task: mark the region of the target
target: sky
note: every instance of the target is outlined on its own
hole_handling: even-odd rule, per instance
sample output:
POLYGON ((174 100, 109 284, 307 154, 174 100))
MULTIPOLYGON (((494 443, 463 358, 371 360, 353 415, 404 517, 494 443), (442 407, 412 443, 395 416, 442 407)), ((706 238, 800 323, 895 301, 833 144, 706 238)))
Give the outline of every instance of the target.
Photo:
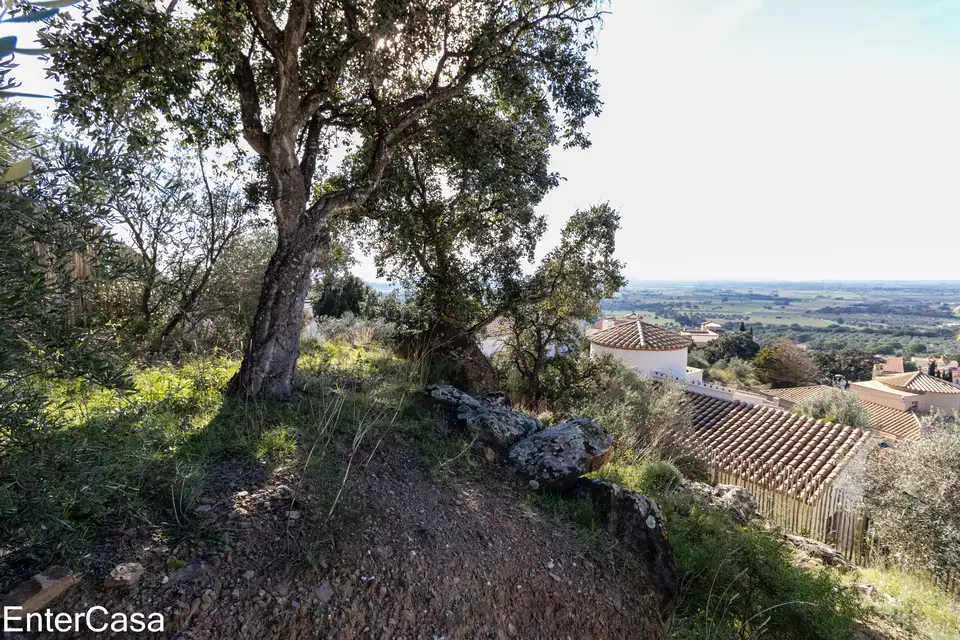
MULTIPOLYGON (((622 214, 617 251, 630 280, 956 280, 960 196, 960 0, 613 0, 591 60, 598 72, 604 113, 587 124, 593 144, 589 150, 555 150, 551 164, 566 180, 540 204, 550 226, 538 252, 541 256, 556 244, 562 224, 577 209, 607 200, 622 214)), ((51 90, 38 64, 27 61, 18 74, 26 90, 51 90)), ((371 260, 364 258, 354 271, 367 280, 376 278, 371 260)))

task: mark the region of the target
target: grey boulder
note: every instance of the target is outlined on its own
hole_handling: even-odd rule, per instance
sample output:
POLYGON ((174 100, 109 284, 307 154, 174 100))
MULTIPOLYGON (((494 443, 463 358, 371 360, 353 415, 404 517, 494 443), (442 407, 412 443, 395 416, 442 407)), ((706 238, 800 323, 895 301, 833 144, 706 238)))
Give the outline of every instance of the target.
POLYGON ((541 488, 548 491, 562 491, 573 487, 580 476, 599 469, 611 458, 613 441, 610 435, 590 418, 579 418, 536 433, 516 443, 508 452, 508 462, 523 476, 538 483, 541 488))
POLYGON ((469 409, 461 410, 458 415, 458 422, 480 442, 496 447, 507 447, 543 429, 543 425, 540 420, 518 411, 506 408, 492 408, 483 407, 476 409, 469 409))
POLYGON ((478 400, 466 393, 450 385, 428 385, 425 390, 426 395, 437 405, 447 408, 458 410, 462 407, 474 409, 481 408, 483 405, 478 400))
POLYGON ((584 478, 579 481, 573 494, 575 498, 591 500, 602 515, 607 532, 621 541, 637 554, 647 574, 661 595, 660 609, 663 619, 668 618, 678 600, 679 590, 679 581, 674 551, 669 539, 664 518, 655 502, 642 494, 628 490, 614 483, 584 478))
POLYGON ((702 483, 685 480, 682 485, 695 501, 704 506, 708 506, 725 512, 735 521, 741 524, 746 524, 754 516, 757 509, 757 504, 751 493, 742 487, 722 484, 713 486, 702 483))

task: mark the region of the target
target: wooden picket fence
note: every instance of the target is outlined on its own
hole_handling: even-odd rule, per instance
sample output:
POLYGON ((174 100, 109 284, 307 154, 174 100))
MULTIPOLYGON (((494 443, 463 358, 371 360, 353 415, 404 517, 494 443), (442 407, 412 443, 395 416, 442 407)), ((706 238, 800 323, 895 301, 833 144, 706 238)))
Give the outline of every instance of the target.
POLYGON ((936 572, 903 565, 883 550, 882 546, 869 532, 869 515, 861 504, 842 489, 827 487, 811 502, 803 501, 771 488, 765 484, 748 480, 737 474, 720 470, 714 466, 714 482, 737 485, 746 489, 755 497, 758 512, 781 528, 784 533, 798 535, 828 544, 840 553, 849 561, 863 567, 894 567, 921 577, 953 594, 960 592, 960 571, 951 570, 936 572))

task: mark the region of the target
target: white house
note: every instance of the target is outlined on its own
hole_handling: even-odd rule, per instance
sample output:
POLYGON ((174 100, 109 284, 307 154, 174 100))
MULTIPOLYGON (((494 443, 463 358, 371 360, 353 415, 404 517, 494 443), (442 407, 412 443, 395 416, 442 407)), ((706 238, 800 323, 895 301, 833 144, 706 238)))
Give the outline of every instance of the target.
POLYGON ((657 374, 663 374, 693 382, 702 382, 702 370, 693 368, 687 366, 688 349, 692 343, 691 339, 668 329, 643 322, 638 319, 632 322, 620 324, 591 333, 587 338, 591 344, 591 356, 595 357, 608 353, 632 367, 643 377, 653 377, 657 374))

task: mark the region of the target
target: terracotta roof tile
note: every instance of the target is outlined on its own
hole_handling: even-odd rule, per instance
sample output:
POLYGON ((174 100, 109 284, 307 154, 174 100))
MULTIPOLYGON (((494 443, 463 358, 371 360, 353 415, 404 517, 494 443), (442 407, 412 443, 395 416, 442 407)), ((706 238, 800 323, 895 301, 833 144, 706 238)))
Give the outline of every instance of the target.
POLYGON ((794 414, 780 409, 746 404, 687 391, 687 398, 692 409, 694 426, 701 444, 721 469, 754 482, 761 483, 805 501, 812 501, 824 487, 828 485, 850 457, 869 438, 866 431, 794 414))
MULTIPOLYGON (((888 436, 903 439, 918 439, 920 434, 920 423, 918 414, 909 411, 905 412, 878 404, 863 401, 857 395, 853 394, 867 411, 869 421, 868 428, 888 436)), ((832 388, 824 385, 790 388, 777 388, 759 391, 766 395, 778 397, 793 404, 815 397, 832 388)))
POLYGON ((904 373, 904 357, 885 356, 882 366, 882 371, 886 373, 904 373))
POLYGON ((673 331, 637 320, 633 322, 619 325, 591 334, 587 339, 593 343, 612 348, 631 350, 672 351, 687 348, 692 344, 692 340, 673 331))
POLYGON ((960 388, 959 388, 948 382, 921 372, 913 372, 892 376, 886 376, 875 379, 885 385, 900 389, 904 389, 917 392, 922 392, 956 394, 960 394, 960 388))

